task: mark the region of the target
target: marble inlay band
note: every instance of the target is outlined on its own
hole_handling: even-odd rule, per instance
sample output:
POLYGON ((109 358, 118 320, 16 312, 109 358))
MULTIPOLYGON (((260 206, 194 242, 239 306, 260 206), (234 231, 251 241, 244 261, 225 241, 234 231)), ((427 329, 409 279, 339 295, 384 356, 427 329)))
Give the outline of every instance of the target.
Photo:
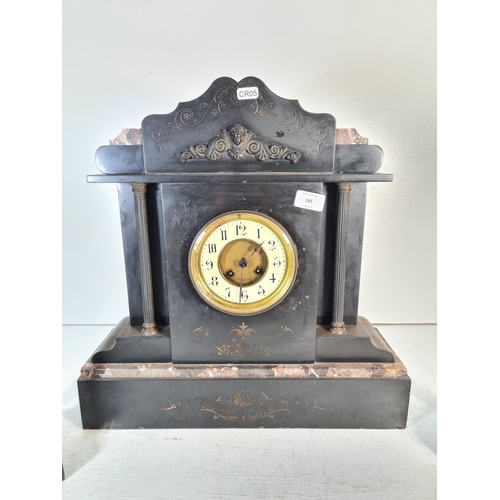
POLYGON ((374 379, 387 378, 398 379, 407 377, 407 368, 395 355, 396 361, 392 363, 324 363, 302 364, 262 365, 205 365, 186 365, 167 363, 151 363, 147 364, 131 363, 116 363, 96 364, 88 362, 81 368, 81 377, 87 379, 142 379, 146 378, 163 379, 208 379, 212 380, 221 379, 240 379, 244 380, 261 379, 318 379, 345 378, 374 379))

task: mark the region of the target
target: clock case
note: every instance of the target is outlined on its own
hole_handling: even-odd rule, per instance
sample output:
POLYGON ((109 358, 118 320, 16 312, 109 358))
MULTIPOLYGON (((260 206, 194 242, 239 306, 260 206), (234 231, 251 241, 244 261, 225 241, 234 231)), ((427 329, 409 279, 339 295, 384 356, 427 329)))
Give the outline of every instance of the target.
POLYGON ((102 174, 88 176, 88 182, 117 183, 122 230, 130 317, 121 320, 82 368, 78 383, 83 428, 272 427, 403 428, 406 424, 411 383, 407 370, 376 328, 357 313, 367 186, 369 182, 392 182, 392 175, 379 173, 383 157, 382 150, 357 134, 354 129, 337 129, 334 116, 306 112, 296 100, 283 99, 269 90, 261 80, 250 76, 239 82, 219 77, 200 98, 180 104, 171 114, 146 116, 140 130, 125 130, 109 145, 98 148, 95 161, 102 174), (199 297, 188 276, 188 252, 196 233, 211 219, 233 210, 253 210, 273 217, 289 232, 298 250, 298 272, 295 284, 282 302, 264 313, 246 317, 226 314, 209 306, 199 297), (322 212, 294 206, 297 190, 325 195, 325 204, 322 212), (259 97, 240 101, 237 90, 256 86, 259 97))

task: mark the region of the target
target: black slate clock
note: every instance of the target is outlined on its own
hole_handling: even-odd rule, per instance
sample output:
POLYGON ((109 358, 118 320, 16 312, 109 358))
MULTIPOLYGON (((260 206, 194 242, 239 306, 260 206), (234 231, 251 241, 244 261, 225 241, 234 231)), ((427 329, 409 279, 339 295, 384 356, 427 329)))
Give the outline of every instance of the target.
POLYGON ((406 369, 380 334, 365 318, 358 316, 358 296, 367 183, 392 181, 392 175, 378 173, 382 160, 381 148, 370 145, 352 129, 337 131, 333 115, 306 112, 297 101, 284 99, 271 92, 258 78, 249 77, 239 82, 219 77, 200 98, 180 104, 172 113, 146 116, 139 131, 130 131, 97 151, 96 162, 103 175, 89 176, 88 181, 118 183, 130 315, 118 324, 84 366, 78 383, 84 428, 183 427, 405 427, 410 385, 406 369))

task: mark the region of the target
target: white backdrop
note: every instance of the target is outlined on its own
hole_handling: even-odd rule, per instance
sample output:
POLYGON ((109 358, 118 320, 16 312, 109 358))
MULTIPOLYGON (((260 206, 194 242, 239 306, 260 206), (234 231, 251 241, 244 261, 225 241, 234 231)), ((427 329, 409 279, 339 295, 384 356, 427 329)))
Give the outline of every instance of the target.
POLYGON ((119 133, 122 128, 138 128, 146 114, 171 112, 179 102, 199 97, 217 77, 226 76, 239 80, 247 76, 258 76, 277 95, 298 100, 307 111, 333 113, 339 128, 352 127, 386 152, 382 172, 394 173, 395 182, 369 185, 359 313, 375 323, 434 323, 436 317, 436 0, 287 0, 238 2, 190 0, 75 0, 63 3, 63 324, 114 324, 128 313, 118 204, 115 186, 86 184, 86 175, 98 173, 94 160, 95 150, 119 133))

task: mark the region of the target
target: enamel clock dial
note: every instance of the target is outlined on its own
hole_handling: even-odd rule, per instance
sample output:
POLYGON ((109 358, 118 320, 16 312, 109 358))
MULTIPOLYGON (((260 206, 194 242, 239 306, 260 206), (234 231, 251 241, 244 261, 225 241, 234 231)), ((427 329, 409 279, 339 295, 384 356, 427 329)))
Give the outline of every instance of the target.
POLYGON ((212 307, 228 314, 243 316, 259 314, 274 307, 288 294, 296 279, 298 264, 296 247, 289 234, 277 221, 266 215, 251 211, 236 211, 223 214, 206 224, 194 238, 189 254, 189 271, 191 280, 199 295, 212 307))

